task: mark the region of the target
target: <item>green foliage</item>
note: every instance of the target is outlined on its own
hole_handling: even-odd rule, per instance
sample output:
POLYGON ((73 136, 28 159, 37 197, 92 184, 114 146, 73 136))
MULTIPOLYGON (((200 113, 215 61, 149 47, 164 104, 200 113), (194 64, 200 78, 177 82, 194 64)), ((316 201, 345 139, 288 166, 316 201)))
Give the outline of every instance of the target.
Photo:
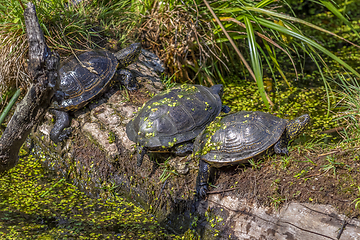
POLYGON ((292 157, 288 156, 280 156, 282 157, 278 160, 280 164, 280 168, 284 170, 286 170, 290 164, 292 159, 292 157))
POLYGON ((0 125, 1 125, 5 118, 8 114, 12 107, 15 103, 20 94, 22 89, 18 89, 14 94, 10 100, 8 104, 2 113, 1 112, 0 119, 0 125))
MULTIPOLYGON (((126 0, 108 1, 104 0, 90 1, 80 1, 76 4, 72 4, 73 0, 42 0, 40 1, 32 1, 35 5, 40 25, 47 41, 47 45, 62 55, 74 53, 74 49, 89 49, 103 47, 107 46, 112 47, 123 47, 128 44, 130 32, 140 23, 139 19, 141 18, 137 9, 140 4, 140 1, 130 0, 126 0)), ((22 7, 19 0, 0 0, 0 70, 1 77, 0 82, 0 93, 5 92, 11 87, 15 88, 22 87, 25 89, 31 84, 24 66, 27 56, 26 51, 28 44, 26 40, 25 26, 22 7)), ((28 1, 22 1, 25 8, 28 1)))
MULTIPOLYGON (((302 52, 310 56, 318 68, 326 89, 327 83, 320 67, 324 63, 318 52, 322 52, 337 62, 342 66, 355 75, 360 76, 353 68, 324 47, 305 35, 294 23, 298 23, 344 40, 343 38, 335 34, 320 27, 297 18, 269 9, 278 3, 274 1, 268 1, 264 0, 255 2, 241 1, 225 1, 212 3, 211 6, 207 6, 214 17, 219 16, 219 19, 215 18, 219 27, 215 27, 214 32, 216 37, 222 37, 221 41, 216 40, 220 45, 228 40, 239 56, 252 77, 256 80, 261 97, 269 110, 269 104, 273 105, 264 90, 264 85, 261 72, 259 70, 262 62, 266 62, 275 80, 274 70, 277 70, 285 82, 289 83, 282 71, 275 55, 275 50, 285 52, 295 67, 292 57, 288 52, 292 51, 299 55, 302 52), (234 44, 232 38, 236 39, 237 37, 246 38, 249 44, 249 53, 252 64, 252 70, 248 65, 234 44), (255 41, 255 34, 262 43, 263 47, 255 41), (222 25, 221 21, 227 23, 222 25), (246 34, 243 33, 245 28, 246 34), (225 39, 222 34, 226 35, 225 39), (274 65, 275 69, 271 66, 274 65)), ((350 27, 351 25, 334 6, 326 1, 322 1, 340 20, 346 23, 350 27)), ((228 51, 224 54, 228 56, 235 54, 228 51)), ((328 89, 325 90, 328 97, 330 93, 328 89)), ((225 49, 221 45, 220 49, 225 49)))
POLYGON ((334 177, 336 174, 336 168, 341 167, 343 167, 345 164, 341 162, 337 162, 334 156, 327 156, 326 159, 328 162, 329 163, 322 166, 320 167, 324 170, 322 171, 328 172, 329 170, 333 170, 334 177))
POLYGON ((271 199, 271 204, 275 209, 276 210, 277 210, 281 203, 287 200, 285 199, 287 198, 285 198, 281 196, 276 195, 274 196, 269 196, 267 197, 271 199))
POLYGON ((249 159, 248 161, 250 164, 252 168, 252 169, 257 170, 257 169, 261 169, 263 160, 258 160, 254 161, 253 159, 249 159))
POLYGON ((114 143, 116 140, 116 136, 114 132, 110 131, 108 135, 110 136, 108 136, 109 144, 110 144, 114 143))
MULTIPOLYGON (((360 198, 356 198, 352 203, 355 203, 355 208, 358 208, 360 211, 360 204, 359 206, 360 202, 360 198)), ((359 194, 357 195, 360 195, 360 188, 358 185, 359 194)))
MULTIPOLYGON (((133 0, 119 0, 114 3, 110 1, 92 1, 88 4, 87 1, 81 1, 77 4, 73 4, 72 1, 56 0, 34 1, 40 25, 51 48, 67 50, 74 47, 79 48, 92 48, 97 46, 97 43, 93 40, 104 35, 110 36, 117 39, 118 42, 124 42, 128 34, 136 24, 139 17, 136 11, 138 4, 134 4, 133 0)), ((1 32, 6 35, 25 35, 25 25, 23 15, 23 10, 18 0, 0 0, 1 32)))
POLYGON ((159 178, 160 182, 164 182, 172 175, 178 175, 178 174, 175 170, 171 169, 173 167, 169 165, 170 156, 165 162, 161 163, 158 162, 155 158, 156 162, 163 171, 159 178))
POLYGON ((344 126, 345 126, 343 133, 344 140, 348 143, 354 142, 356 146, 360 135, 360 120, 359 116, 360 106, 359 98, 360 86, 357 79, 353 78, 350 76, 342 75, 338 75, 338 79, 336 82, 340 88, 336 91, 336 95, 338 99, 338 109, 342 112, 339 112, 336 116, 339 121, 345 122, 344 126))
MULTIPOLYGON (((153 50, 159 53, 167 65, 170 74, 169 83, 176 81, 188 81, 197 79, 198 83, 210 85, 220 81, 225 84, 224 78, 230 70, 238 73, 242 61, 250 74, 257 82, 257 87, 261 97, 268 109, 273 104, 264 89, 263 69, 268 69, 276 82, 277 72, 290 87, 291 83, 283 71, 279 56, 283 55, 289 58, 292 66, 297 67, 293 59, 298 58, 302 52, 310 55, 320 68, 322 61, 317 51, 322 51, 354 74, 358 73, 310 37, 324 33, 328 42, 336 39, 336 35, 311 23, 282 13, 292 11, 285 7, 280 9, 281 5, 287 6, 287 2, 280 2, 272 0, 252 1, 212 1, 207 8, 204 0, 186 1, 173 0, 164 2, 160 2, 153 0, 140 1, 132 0, 120 0, 112 1, 104 0, 82 1, 74 5, 72 1, 56 0, 35 1, 40 22, 46 37, 51 48, 60 49, 68 53, 72 52, 72 48, 91 48, 98 47, 105 37, 111 39, 110 43, 114 45, 126 42, 130 32, 134 32, 143 22, 143 30, 138 31, 145 43, 151 42, 153 50), (315 34, 300 31, 297 23, 315 29, 315 34), (243 58, 237 47, 247 49, 243 58), (210 10, 219 18, 216 23, 210 10), (251 67, 245 62, 251 59, 251 67), (154 30, 157 34, 149 34, 154 30), (153 36, 154 40, 148 37, 153 36), (236 50, 236 55, 232 48, 236 50)), ((20 35, 24 34, 23 10, 18 0, 5 1, 0 0, 1 28, 3 35, 20 35)), ((326 1, 321 1, 336 15, 335 19, 346 23, 348 28, 354 33, 351 22, 342 16, 349 11, 351 3, 341 3, 338 7, 326 1)), ((296 9, 309 1, 287 1, 296 9)))
MULTIPOLYGON (((330 11, 325 11, 325 8, 320 5, 314 3, 309 1, 307 5, 313 4, 312 8, 316 8, 317 12, 315 15, 300 15, 304 20, 318 26, 323 26, 328 30, 343 37, 348 40, 355 43, 359 43, 358 32, 360 28, 358 23, 360 15, 360 1, 347 1, 337 0, 332 2, 338 3, 335 6, 342 15, 347 17, 348 21, 346 24, 343 24, 345 20, 336 16, 330 11)), ((306 34, 306 35, 310 36, 325 47, 332 50, 336 51, 338 56, 341 47, 351 45, 338 38, 329 37, 327 33, 320 31, 316 29, 305 26, 304 25, 303 30, 306 34)), ((293 0, 294 4, 289 5, 295 10, 298 5, 300 7, 299 0, 293 0)), ((298 14, 304 13, 305 11, 298 12, 294 11, 298 14)))

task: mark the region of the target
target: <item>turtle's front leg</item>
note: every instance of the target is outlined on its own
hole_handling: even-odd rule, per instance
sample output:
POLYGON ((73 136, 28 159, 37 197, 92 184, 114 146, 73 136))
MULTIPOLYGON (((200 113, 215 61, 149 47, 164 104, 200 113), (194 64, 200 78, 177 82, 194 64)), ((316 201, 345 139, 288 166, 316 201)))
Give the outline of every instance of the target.
POLYGON ((198 197, 199 195, 201 199, 206 197, 208 188, 207 188, 210 172, 210 165, 204 161, 200 159, 199 162, 199 171, 198 173, 199 177, 198 181, 199 180, 197 188, 198 197))
POLYGON ((55 123, 53 128, 50 133, 50 138, 53 142, 57 143, 62 141, 67 138, 68 138, 72 130, 71 128, 66 128, 70 126, 70 118, 68 112, 52 109, 53 110, 49 111, 55 115, 55 123))
POLYGON ((225 113, 229 113, 231 110, 231 108, 230 107, 226 105, 222 105, 221 112, 225 113))
POLYGON ((130 71, 125 69, 119 69, 121 70, 117 70, 118 77, 120 78, 120 83, 125 86, 128 90, 132 91, 137 89, 137 85, 136 87, 137 82, 136 79, 130 71))
POLYGON ((287 148, 288 144, 288 139, 286 133, 285 131, 279 140, 274 146, 274 150, 276 154, 289 155, 289 152, 287 148))
POLYGON ((137 146, 137 166, 140 167, 142 165, 143 159, 146 153, 147 153, 147 149, 145 147, 141 146, 137 146))

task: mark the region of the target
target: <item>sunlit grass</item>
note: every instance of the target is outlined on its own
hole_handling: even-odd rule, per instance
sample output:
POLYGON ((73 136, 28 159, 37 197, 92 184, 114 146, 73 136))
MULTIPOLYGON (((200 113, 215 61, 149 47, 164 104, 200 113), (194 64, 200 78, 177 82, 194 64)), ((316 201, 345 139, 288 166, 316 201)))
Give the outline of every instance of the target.
MULTIPOLYGON (((77 4, 72 4, 73 1, 55 0, 43 0, 41 1, 34 1, 36 8, 38 19, 49 47, 62 55, 68 55, 73 53, 77 50, 84 50, 104 47, 108 42, 114 46, 119 46, 123 47, 135 40, 133 35, 129 37, 130 33, 139 22, 140 17, 138 9, 140 2, 132 0, 117 0, 116 2, 104 0, 85 1, 81 1, 77 4)), ((0 0, 0 73, 0 92, 3 94, 12 88, 16 89, 20 87, 26 89, 30 84, 26 66, 27 50, 28 44, 26 40, 26 34, 23 13, 23 8, 19 0, 0 0)), ((21 1, 26 8, 27 1, 21 1)))
POLYGON ((343 130, 341 133, 345 141, 349 143, 353 142, 355 145, 359 145, 357 143, 360 138, 360 103, 359 99, 360 93, 360 86, 356 78, 354 78, 348 75, 340 75, 340 73, 337 77, 340 89, 335 92, 338 98, 338 102, 337 105, 340 110, 336 117, 338 119, 345 122, 343 130))

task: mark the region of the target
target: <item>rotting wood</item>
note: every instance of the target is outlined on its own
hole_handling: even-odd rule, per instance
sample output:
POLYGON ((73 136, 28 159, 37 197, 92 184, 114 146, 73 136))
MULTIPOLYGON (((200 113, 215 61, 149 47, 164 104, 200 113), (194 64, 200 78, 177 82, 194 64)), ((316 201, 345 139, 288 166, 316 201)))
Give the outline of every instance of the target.
POLYGON ((0 174, 16 165, 20 148, 31 131, 37 124, 41 122, 51 103, 52 98, 58 82, 58 71, 60 58, 57 53, 50 51, 45 42, 45 39, 40 27, 36 13, 35 7, 30 1, 24 12, 24 16, 27 36, 29 44, 29 71, 32 84, 24 98, 18 105, 0 140, 0 174))

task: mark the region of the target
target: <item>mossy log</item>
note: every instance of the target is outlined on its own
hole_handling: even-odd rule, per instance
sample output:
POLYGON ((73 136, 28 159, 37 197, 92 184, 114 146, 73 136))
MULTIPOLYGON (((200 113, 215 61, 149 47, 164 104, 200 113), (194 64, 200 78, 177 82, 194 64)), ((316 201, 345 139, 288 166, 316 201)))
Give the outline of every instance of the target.
POLYGON ((18 105, 0 140, 0 173, 4 172, 16 165, 18 158, 18 153, 20 148, 31 131, 34 126, 41 122, 51 103, 51 100, 58 81, 58 71, 60 59, 57 53, 51 51, 46 45, 44 36, 40 28, 34 5, 29 2, 24 12, 27 36, 29 44, 29 71, 32 84, 29 89, 26 95, 18 105))

